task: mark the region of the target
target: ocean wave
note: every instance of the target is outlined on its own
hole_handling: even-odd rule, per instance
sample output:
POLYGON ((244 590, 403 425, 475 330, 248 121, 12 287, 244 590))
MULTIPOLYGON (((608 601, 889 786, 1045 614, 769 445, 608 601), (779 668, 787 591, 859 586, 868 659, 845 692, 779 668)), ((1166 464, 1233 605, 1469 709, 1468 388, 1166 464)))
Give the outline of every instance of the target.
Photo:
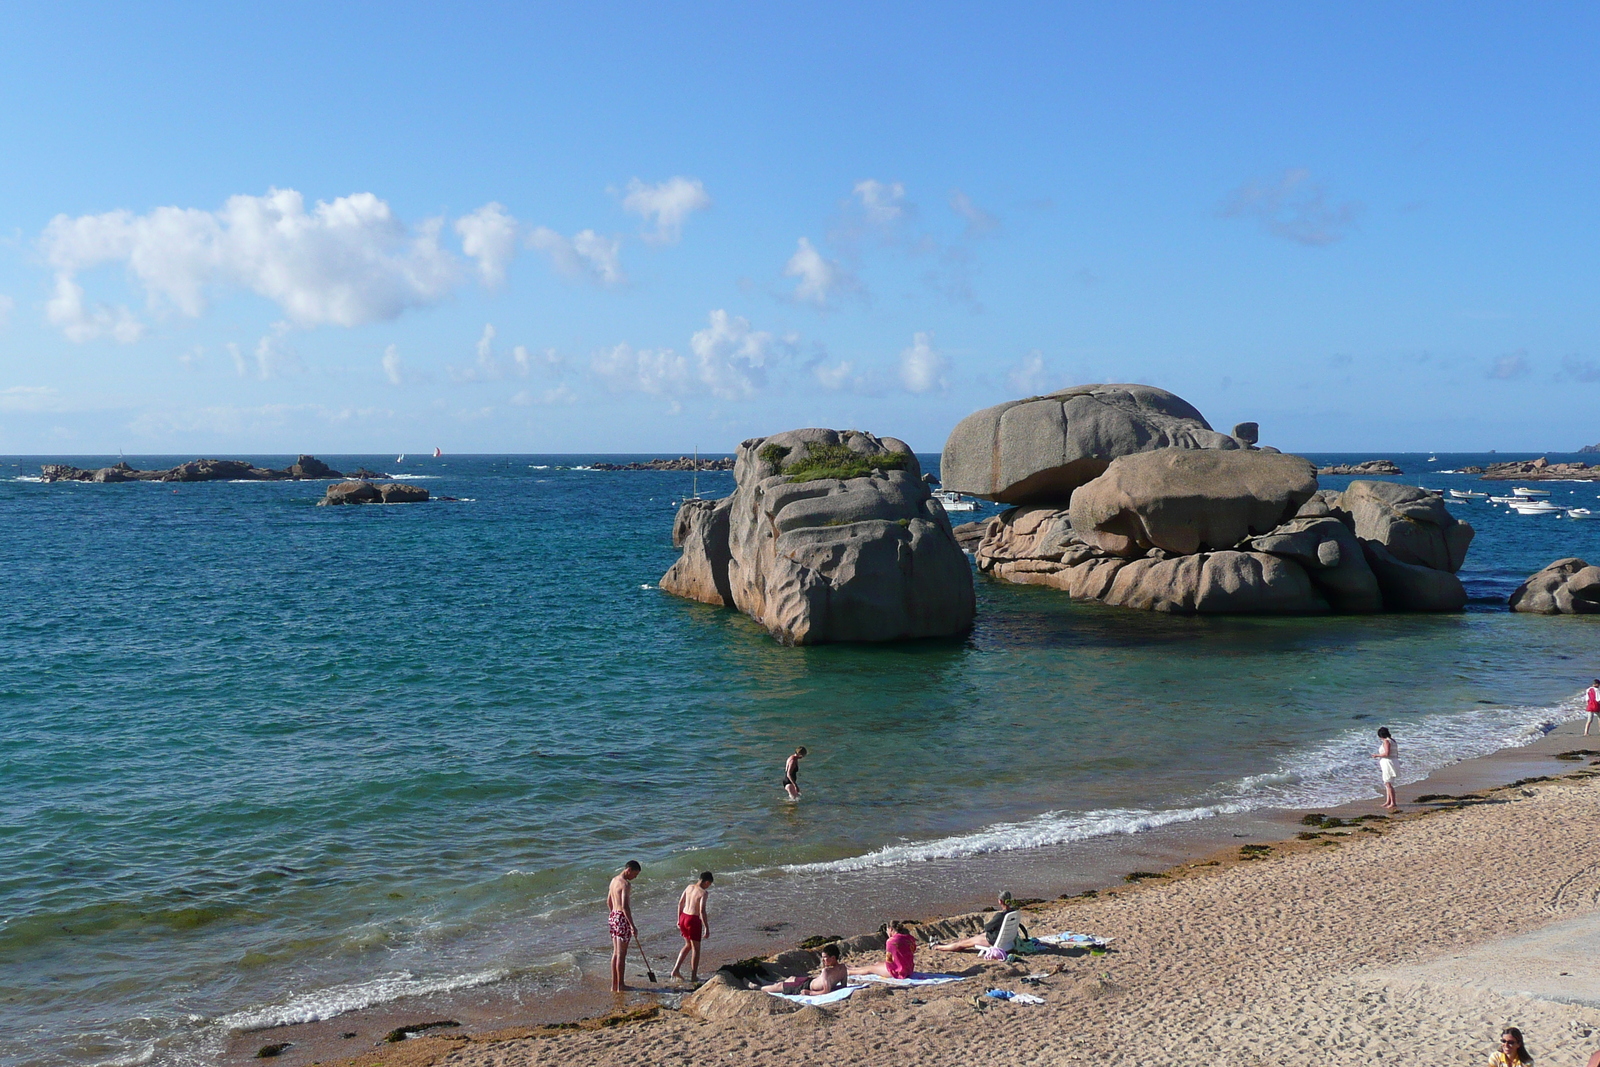
POLYGON ((409 996, 445 993, 489 984, 503 979, 512 973, 504 968, 439 978, 420 978, 410 972, 396 972, 364 982, 340 986, 294 996, 284 1003, 240 1011, 217 1019, 217 1024, 232 1030, 253 1031, 281 1026, 324 1021, 342 1014, 409 996))
MULTIPOLYGON (((1372 728, 1351 729, 1289 757, 1276 768, 1225 783, 1187 805, 1163 809, 1103 809, 1080 812, 1054 810, 1025 820, 993 824, 968 833, 921 842, 899 842, 862 855, 832 861, 781 866, 786 873, 834 873, 1068 844, 1101 837, 1129 834, 1224 815, 1276 809, 1334 806, 1378 795, 1376 770, 1369 754, 1376 743, 1372 728)), ((1397 729, 1401 784, 1415 782, 1444 767, 1506 748, 1523 746, 1543 736, 1557 724, 1585 714, 1576 698, 1556 705, 1499 707, 1429 715, 1397 729)))
POLYGON ((13 480, 21 482, 38 483, 43 483, 43 478, 40 476, 18 475, 13 480))

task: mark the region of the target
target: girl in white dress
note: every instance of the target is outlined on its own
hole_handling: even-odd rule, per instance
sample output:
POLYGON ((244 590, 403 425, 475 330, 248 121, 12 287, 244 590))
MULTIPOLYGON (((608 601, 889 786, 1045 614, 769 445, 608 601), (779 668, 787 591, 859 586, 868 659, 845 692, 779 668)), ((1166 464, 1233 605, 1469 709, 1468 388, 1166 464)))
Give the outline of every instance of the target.
POLYGON ((1396 796, 1393 784, 1397 776, 1396 760, 1397 756, 1397 746, 1387 727, 1381 727, 1376 731, 1380 741, 1379 750, 1371 757, 1378 760, 1385 793, 1384 809, 1391 811, 1397 810, 1396 796))

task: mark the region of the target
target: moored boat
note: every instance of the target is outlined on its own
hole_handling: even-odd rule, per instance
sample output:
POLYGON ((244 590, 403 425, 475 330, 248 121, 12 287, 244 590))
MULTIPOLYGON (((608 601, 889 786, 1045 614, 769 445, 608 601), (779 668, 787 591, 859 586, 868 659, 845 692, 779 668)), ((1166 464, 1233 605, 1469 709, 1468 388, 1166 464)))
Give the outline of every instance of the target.
POLYGON ((1515 496, 1527 498, 1540 497, 1545 497, 1549 496, 1549 490, 1537 489, 1529 487, 1518 486, 1513 488, 1512 492, 1515 496))

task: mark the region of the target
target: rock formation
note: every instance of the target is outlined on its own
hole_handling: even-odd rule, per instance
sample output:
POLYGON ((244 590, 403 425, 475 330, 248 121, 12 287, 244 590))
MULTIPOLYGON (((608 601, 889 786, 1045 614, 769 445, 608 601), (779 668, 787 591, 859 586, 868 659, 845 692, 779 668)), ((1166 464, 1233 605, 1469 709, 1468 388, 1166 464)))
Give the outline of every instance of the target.
POLYGON ((1550 463, 1542 457, 1532 461, 1509 461, 1490 464, 1481 475, 1481 480, 1568 480, 1591 481, 1600 480, 1600 465, 1589 465, 1579 461, 1568 463, 1550 463))
POLYGON ((942 508, 932 498, 914 455, 903 442, 859 432, 808 428, 742 442, 735 461, 736 492, 722 501, 686 501, 674 523, 674 540, 683 554, 659 583, 665 592, 744 611, 785 644, 809 644, 833 641, 878 641, 959 634, 969 629, 975 612, 971 572, 942 508))
POLYGON ((41 469, 41 480, 45 482, 80 481, 103 483, 137 481, 181 482, 261 480, 302 480, 344 477, 340 473, 310 455, 300 455, 295 463, 282 470, 257 467, 245 461, 235 460, 197 459, 166 470, 138 470, 123 462, 109 467, 92 470, 61 464, 44 465, 41 469))
POLYGON ((1532 575, 1514 591, 1509 600, 1510 611, 1543 614, 1600 614, 1600 567, 1591 566, 1579 558, 1565 558, 1556 561, 1532 575))
POLYGON ((1317 475, 1344 476, 1395 476, 1403 473, 1400 467, 1391 460, 1379 459, 1365 461, 1354 464, 1336 465, 1318 468, 1317 475))
POLYGON ((429 491, 419 486, 395 482, 375 485, 365 480, 338 482, 328 486, 323 500, 318 502, 318 506, 354 504, 426 502, 430 499, 429 491))
POLYGON ((1103 473, 1112 460, 1125 455, 1168 447, 1230 450, 1253 447, 1257 431, 1253 424, 1239 424, 1240 438, 1215 432, 1197 410, 1176 395, 1150 386, 1109 384, 1071 387, 1049 395, 1005 403, 970 414, 953 428, 942 453, 941 478, 946 489, 1010 504, 1065 501, 1074 489, 1103 473))
POLYGON ((960 423, 945 448, 945 485, 998 498, 1030 500, 988 521, 977 539, 969 527, 962 532, 981 572, 1004 581, 1052 586, 1083 600, 1173 613, 1368 613, 1386 610, 1460 611, 1466 593, 1456 577, 1474 533, 1449 514, 1437 494, 1394 483, 1355 480, 1343 494, 1319 489, 1309 460, 1254 446, 1258 428, 1241 423, 1230 438, 1214 433, 1194 409, 1173 395, 1142 386, 1096 386, 985 410, 960 423))
POLYGON ((646 461, 617 464, 606 462, 597 462, 589 465, 590 469, 600 471, 679 471, 690 472, 729 471, 734 469, 735 460, 725 457, 697 459, 693 457, 681 456, 675 459, 654 459, 646 461))

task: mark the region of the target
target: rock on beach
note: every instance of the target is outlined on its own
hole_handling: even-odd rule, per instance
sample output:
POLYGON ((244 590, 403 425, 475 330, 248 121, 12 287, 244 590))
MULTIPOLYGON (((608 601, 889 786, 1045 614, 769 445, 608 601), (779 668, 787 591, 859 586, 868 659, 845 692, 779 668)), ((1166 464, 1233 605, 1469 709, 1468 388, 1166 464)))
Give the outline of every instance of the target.
POLYGON ((914 455, 904 442, 857 431, 804 429, 743 441, 736 457, 734 494, 721 502, 687 501, 674 522, 674 540, 683 554, 659 583, 665 592, 745 612, 786 645, 846 641, 869 642, 953 635, 969 630, 976 609, 970 569, 943 510, 933 499, 914 455))

